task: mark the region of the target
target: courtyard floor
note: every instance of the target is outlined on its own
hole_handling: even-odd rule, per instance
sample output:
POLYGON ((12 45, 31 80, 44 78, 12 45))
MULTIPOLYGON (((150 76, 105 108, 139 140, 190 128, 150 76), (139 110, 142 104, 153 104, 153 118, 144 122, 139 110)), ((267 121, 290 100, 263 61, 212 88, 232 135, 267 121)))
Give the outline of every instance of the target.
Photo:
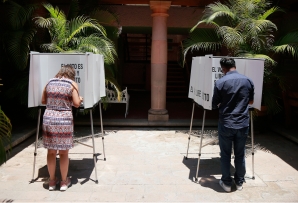
MULTIPOLYGON (((194 130, 191 136, 188 159, 185 159, 187 149, 188 137, 187 129, 182 130, 150 128, 105 130, 104 140, 106 161, 104 161, 102 138, 97 136, 94 138, 97 157, 96 168, 98 179, 98 184, 95 183, 96 177, 92 148, 85 146, 92 145, 92 139, 85 136, 90 135, 90 128, 81 126, 75 129, 77 140, 86 145, 77 144, 70 151, 70 160, 69 175, 72 181, 72 185, 66 192, 54 191, 48 191, 46 160, 46 150, 38 143, 34 182, 30 183, 33 171, 34 149, 34 135, 14 148, 8 161, 0 167, 0 202, 7 202, 298 202, 298 144, 269 131, 261 134, 255 134, 254 179, 252 179, 253 173, 251 145, 248 140, 246 164, 247 168, 246 182, 242 191, 237 191, 234 185, 231 193, 227 193, 218 185, 221 175, 219 153, 219 145, 215 142, 203 147, 198 177, 198 181, 195 181, 200 139, 198 130, 194 130)), ((203 145, 216 138, 216 130, 206 130, 203 139, 203 145)), ((100 133, 100 128, 96 127, 95 134, 100 133)), ((232 159, 231 172, 234 170, 232 159)))

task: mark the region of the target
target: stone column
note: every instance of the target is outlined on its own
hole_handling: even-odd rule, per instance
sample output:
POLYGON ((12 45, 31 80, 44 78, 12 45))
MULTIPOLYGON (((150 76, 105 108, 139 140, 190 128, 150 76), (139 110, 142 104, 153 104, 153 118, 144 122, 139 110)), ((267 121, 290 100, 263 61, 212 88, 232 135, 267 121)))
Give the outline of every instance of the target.
POLYGON ((150 7, 152 10, 153 25, 152 26, 152 35, 151 58, 151 108, 148 112, 148 121, 168 121, 169 117, 168 112, 166 109, 166 94, 167 72, 167 20, 168 14, 167 12, 171 4, 171 1, 150 1, 150 7))

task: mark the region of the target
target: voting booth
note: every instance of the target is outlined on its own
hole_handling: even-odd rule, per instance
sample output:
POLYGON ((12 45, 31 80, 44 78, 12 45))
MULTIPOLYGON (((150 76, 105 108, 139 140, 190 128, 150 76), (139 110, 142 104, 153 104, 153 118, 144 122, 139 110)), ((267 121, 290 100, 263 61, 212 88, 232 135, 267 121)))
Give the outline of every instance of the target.
MULTIPOLYGON (((185 157, 187 160, 188 154, 189 146, 192 127, 194 110, 195 104, 201 106, 204 110, 203 116, 202 131, 199 153, 199 157, 196 176, 195 178, 197 181, 198 177, 199 164, 200 160, 204 129, 205 122, 205 118, 206 110, 212 110, 212 103, 213 91, 215 82, 224 76, 221 69, 220 60, 225 57, 223 56, 204 55, 206 56, 193 57, 192 61, 190 82, 189 87, 189 92, 188 97, 193 99, 193 106, 191 118, 190 130, 188 140, 187 152, 185 157)), ((264 59, 247 58, 233 57, 229 57, 234 59, 236 64, 236 70, 241 74, 246 76, 252 80, 254 84, 254 100, 253 104, 249 106, 250 111, 251 127, 252 151, 253 167, 253 174, 252 178, 254 179, 254 151, 253 130, 252 111, 254 108, 260 110, 261 106, 262 94, 263 83, 264 67, 264 59)))
POLYGON ((58 54, 31 52, 30 57, 29 91, 28 96, 28 107, 42 106, 41 102, 41 98, 44 87, 46 86, 49 80, 53 78, 59 71, 62 66, 66 65, 70 65, 74 67, 76 75, 75 78, 75 82, 78 83, 80 96, 84 97, 84 101, 82 106, 86 109, 91 108, 100 101, 101 97, 105 97, 105 82, 104 63, 103 56, 98 54, 89 53, 83 54, 68 54, 60 53, 58 54))
MULTIPOLYGON (((102 117, 101 106, 100 102, 101 98, 105 96, 105 83, 104 60, 103 55, 90 53, 46 53, 30 52, 30 68, 29 79, 28 102, 28 107, 37 107, 46 106, 41 103, 42 94, 45 87, 48 83, 50 79, 54 78, 62 66, 67 65, 71 65, 75 70, 75 81, 78 85, 79 95, 83 97, 83 102, 79 108, 90 109, 90 117, 93 146, 85 145, 93 148, 93 156, 95 168, 96 182, 98 184, 96 165, 96 157, 94 141, 94 133, 93 126, 92 109, 94 105, 99 104, 101 128, 103 148, 104 160, 106 160, 105 156, 102 117)), ((37 129, 35 146, 32 182, 34 181, 34 177, 38 136, 40 124, 41 108, 39 108, 37 129)), ((82 144, 78 141, 73 141, 82 144)))

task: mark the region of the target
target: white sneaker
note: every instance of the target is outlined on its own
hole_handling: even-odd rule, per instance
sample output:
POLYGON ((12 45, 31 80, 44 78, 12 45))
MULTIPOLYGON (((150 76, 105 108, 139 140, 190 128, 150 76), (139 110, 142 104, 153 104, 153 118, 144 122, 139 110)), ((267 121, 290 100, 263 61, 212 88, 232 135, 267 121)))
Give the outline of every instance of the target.
POLYGON ((242 184, 241 186, 236 184, 236 187, 238 191, 241 191, 243 188, 242 184))
POLYGON ((56 178, 53 180, 48 179, 49 187, 49 191, 52 191, 56 189, 56 186, 59 182, 57 178, 56 178))
POLYGON ((242 185, 237 185, 234 179, 235 186, 236 184, 236 188, 239 192, 240 191, 244 188, 243 187, 242 185))
POLYGON ((219 184, 226 192, 231 192, 231 186, 229 186, 225 185, 223 181, 221 180, 220 179, 219 184))
POLYGON ((60 184, 60 191, 64 191, 68 189, 68 188, 71 184, 71 182, 70 178, 66 177, 68 178, 64 181, 61 181, 60 184))

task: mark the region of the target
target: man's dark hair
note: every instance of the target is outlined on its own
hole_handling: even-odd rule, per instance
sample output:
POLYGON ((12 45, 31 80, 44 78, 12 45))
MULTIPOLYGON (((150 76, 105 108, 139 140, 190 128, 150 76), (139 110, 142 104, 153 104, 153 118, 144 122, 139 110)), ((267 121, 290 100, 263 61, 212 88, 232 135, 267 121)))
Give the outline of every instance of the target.
POLYGON ((230 68, 235 67, 236 69, 236 64, 234 59, 232 58, 222 58, 220 61, 220 65, 223 67, 230 69, 230 68))

